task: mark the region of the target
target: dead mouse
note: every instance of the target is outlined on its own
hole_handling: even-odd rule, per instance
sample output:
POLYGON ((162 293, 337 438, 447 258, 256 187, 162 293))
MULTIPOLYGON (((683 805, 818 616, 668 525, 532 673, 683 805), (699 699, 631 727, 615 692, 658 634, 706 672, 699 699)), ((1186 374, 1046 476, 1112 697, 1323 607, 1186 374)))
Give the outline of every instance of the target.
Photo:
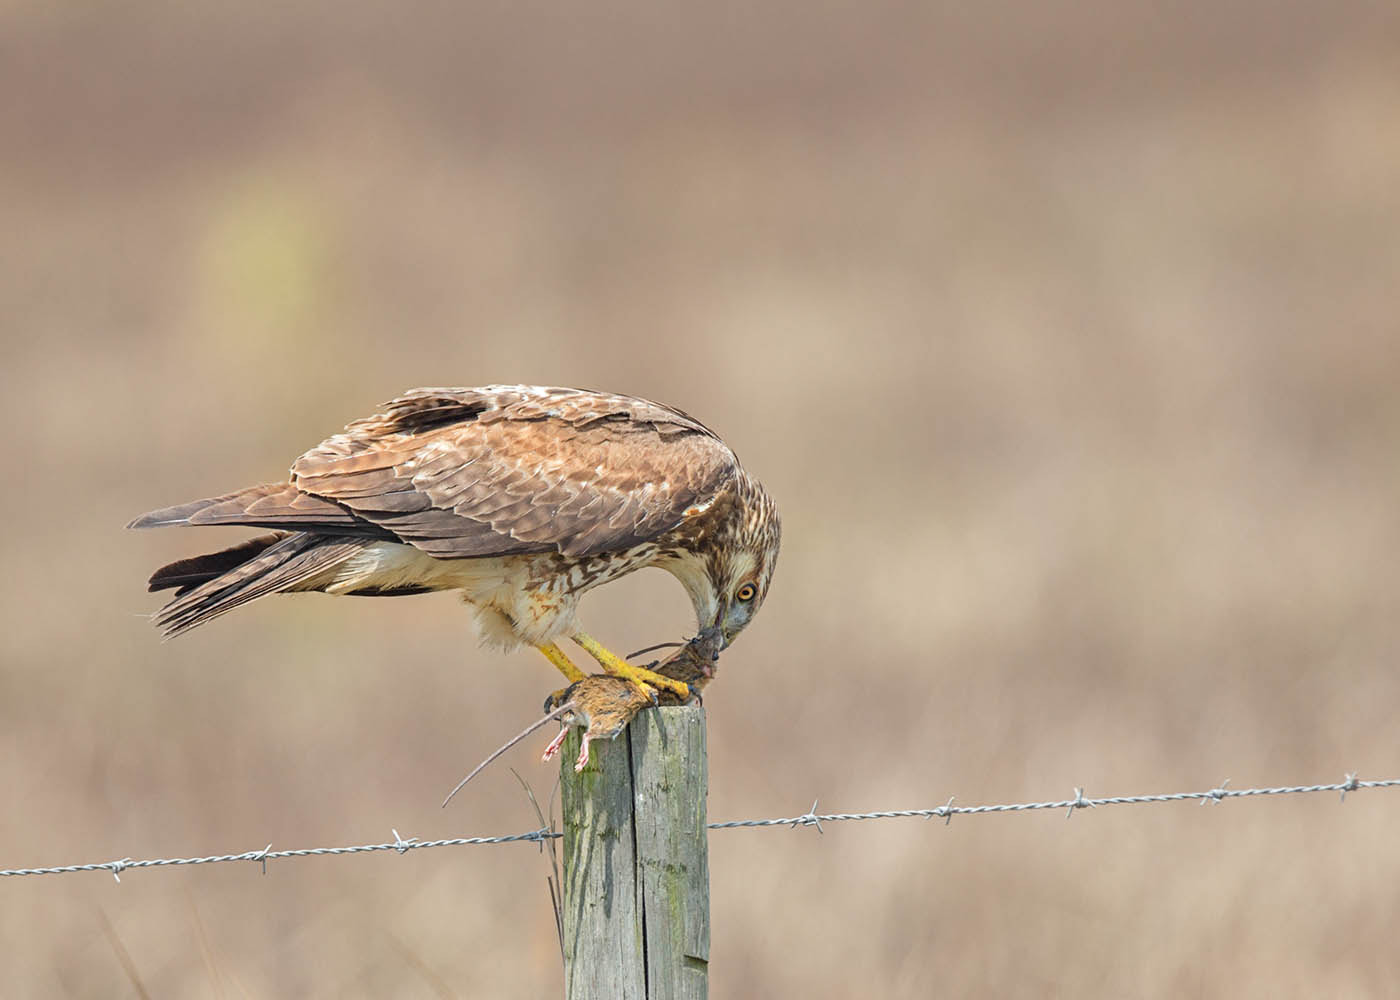
MULTIPOLYGON (((553 719, 559 719, 562 724, 560 732, 544 751, 543 760, 547 762, 557 755, 570 727, 578 726, 584 729, 580 754, 575 764, 575 771, 581 771, 589 760, 589 742, 599 739, 613 740, 641 710, 654 704, 653 700, 627 680, 606 674, 588 676, 549 696, 544 703, 545 714, 494 752, 458 784, 443 802, 444 808, 462 787, 514 745, 553 719)), ((691 701, 698 701, 700 691, 713 679, 722 639, 717 629, 705 629, 670 656, 652 667, 656 672, 687 683, 693 693, 691 701)), ((681 705, 679 697, 663 690, 656 705, 681 705)))

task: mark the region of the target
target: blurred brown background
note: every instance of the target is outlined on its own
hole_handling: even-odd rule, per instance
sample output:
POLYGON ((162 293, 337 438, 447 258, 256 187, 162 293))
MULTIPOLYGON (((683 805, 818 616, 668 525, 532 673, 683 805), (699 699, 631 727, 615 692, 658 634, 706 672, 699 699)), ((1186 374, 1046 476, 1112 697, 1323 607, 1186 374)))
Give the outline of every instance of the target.
MULTIPOLYGON (((266 601, 167 645, 147 623, 143 578, 163 561, 238 537, 236 532, 123 533, 139 511, 281 476, 294 455, 401 390, 421 384, 560 383, 630 391, 688 408, 723 433, 783 505, 786 543, 773 595, 709 693, 713 819, 888 808, 1133 793, 1399 776, 1400 530, 1400 15, 1392 3, 651 4, 30 4, 0 4, 0 313, 4 336, 0 612, 0 867, 327 845, 519 832, 535 822, 508 765, 547 794, 553 776, 524 745, 443 812, 436 804, 464 771, 528 719, 558 679, 540 658, 478 652, 468 616, 449 596, 362 602, 307 596, 266 601)), ((1400 795, 1325 796, 990 817, 713 834, 714 996, 1381 995, 1400 992, 1400 795)), ((533 846, 247 864, 6 880, 0 886, 5 996, 117 996, 134 992, 102 928, 105 915, 152 996, 555 996, 562 982, 542 859, 533 846)), ((584 607, 593 631, 628 649, 690 626, 681 589, 657 570, 594 595, 584 607)))

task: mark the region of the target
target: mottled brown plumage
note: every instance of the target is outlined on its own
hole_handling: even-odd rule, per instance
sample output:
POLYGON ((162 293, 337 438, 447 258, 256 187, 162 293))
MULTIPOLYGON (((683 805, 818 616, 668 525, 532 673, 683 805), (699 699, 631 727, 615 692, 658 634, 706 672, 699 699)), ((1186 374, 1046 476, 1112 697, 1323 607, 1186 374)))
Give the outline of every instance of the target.
MULTIPOLYGON (((490 386, 481 389, 414 389, 300 456, 287 480, 147 513, 130 526, 246 525, 275 531, 221 552, 179 561, 152 575, 150 589, 175 588, 175 596, 156 616, 167 635, 179 634, 264 594, 288 591, 384 596, 457 588, 475 609, 484 638, 507 648, 523 642, 538 646, 572 681, 581 676, 553 641, 572 636, 612 673, 644 680, 577 626, 576 602, 588 589, 648 565, 669 569, 687 589, 701 626, 715 627, 726 643, 751 620, 767 593, 781 539, 776 507, 718 436, 684 412, 639 398, 583 390, 524 386, 490 386)), ((666 687, 683 697, 686 687, 672 680, 666 687)))

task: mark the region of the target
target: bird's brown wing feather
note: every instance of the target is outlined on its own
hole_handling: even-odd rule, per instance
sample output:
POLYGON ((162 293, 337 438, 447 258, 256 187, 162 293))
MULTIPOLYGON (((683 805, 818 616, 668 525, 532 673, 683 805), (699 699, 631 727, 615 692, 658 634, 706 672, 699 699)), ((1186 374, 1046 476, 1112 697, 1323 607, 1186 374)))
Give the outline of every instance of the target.
POLYGON ((322 533, 399 539, 443 559, 555 550, 574 557, 625 548, 656 537, 680 523, 689 507, 709 501, 734 475, 738 462, 712 431, 682 412, 642 399, 571 389, 490 387, 483 389, 418 389, 394 400, 301 456, 292 466, 290 483, 271 485, 147 514, 132 524, 248 524, 322 533))
POLYGON ((734 455, 712 432, 680 411, 635 398, 575 390, 507 388, 414 390, 303 455, 292 467, 292 483, 302 491, 328 500, 438 558, 457 558, 552 550, 575 556, 629 547, 659 535, 679 523, 688 507, 711 497, 735 471, 734 455))
POLYGON ((334 503, 299 490, 292 483, 282 482, 250 487, 228 494, 155 510, 142 515, 128 524, 128 528, 146 528, 177 525, 203 526, 222 525, 247 525, 294 530, 318 531, 327 534, 364 536, 392 539, 393 535, 334 503))

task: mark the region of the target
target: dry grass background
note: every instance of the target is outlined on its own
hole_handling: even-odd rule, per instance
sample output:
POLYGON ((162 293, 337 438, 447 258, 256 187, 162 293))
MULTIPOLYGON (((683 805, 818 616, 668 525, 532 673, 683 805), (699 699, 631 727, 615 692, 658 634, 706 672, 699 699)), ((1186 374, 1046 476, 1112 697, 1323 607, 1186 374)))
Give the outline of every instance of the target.
MULTIPOLYGON (((466 768, 531 716, 556 679, 542 660, 482 654, 453 600, 271 600, 165 646, 144 620, 143 577, 161 561, 235 535, 120 530, 140 510, 279 476, 294 454, 410 385, 526 381, 607 387, 681 404, 724 433, 784 507, 786 545, 773 594, 709 695, 715 819, 891 807, 1138 792, 1399 775, 1400 531, 1400 16, 1384 3, 986 4, 398 4, 28 4, 0 4, 0 285, 5 489, 0 492, 0 866, 350 843, 524 831, 533 817, 504 764, 443 813, 436 804, 466 768)), ((1374 791, 1335 801, 1293 799, 956 820, 713 835, 714 996, 1393 995, 1399 991, 1400 796, 1374 791)), ((562 985, 541 857, 527 846, 249 865, 21 880, 0 884, 5 996, 116 996, 131 989, 103 929, 104 912, 152 996, 546 996, 562 985)), ((677 636, 689 623, 679 587, 645 574, 589 599, 588 622, 620 646, 677 636)), ((511 763, 545 791, 552 777, 522 747, 511 763)))

